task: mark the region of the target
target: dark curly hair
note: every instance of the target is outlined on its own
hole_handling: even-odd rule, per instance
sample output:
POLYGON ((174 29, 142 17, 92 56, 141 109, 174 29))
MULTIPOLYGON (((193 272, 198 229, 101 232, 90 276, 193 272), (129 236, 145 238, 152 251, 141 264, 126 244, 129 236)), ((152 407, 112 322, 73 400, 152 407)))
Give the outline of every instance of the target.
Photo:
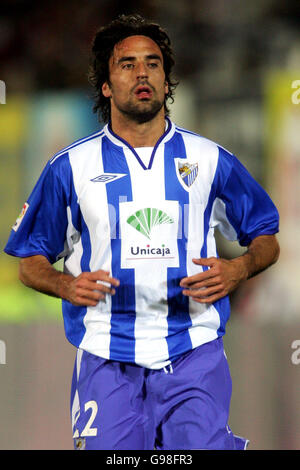
POLYGON ((110 119, 110 100, 102 94, 102 84, 109 81, 109 60, 112 54, 115 45, 124 39, 130 36, 141 35, 146 36, 153 40, 159 46, 163 56, 163 63, 166 80, 169 90, 165 97, 164 107, 166 116, 170 113, 166 103, 168 99, 174 101, 173 95, 178 82, 171 78, 171 73, 174 63, 173 53, 169 36, 158 24, 147 21, 141 15, 121 15, 109 24, 99 29, 94 38, 92 46, 92 54, 88 77, 90 83, 94 89, 95 105, 94 103, 93 111, 98 114, 98 120, 107 123, 110 119))

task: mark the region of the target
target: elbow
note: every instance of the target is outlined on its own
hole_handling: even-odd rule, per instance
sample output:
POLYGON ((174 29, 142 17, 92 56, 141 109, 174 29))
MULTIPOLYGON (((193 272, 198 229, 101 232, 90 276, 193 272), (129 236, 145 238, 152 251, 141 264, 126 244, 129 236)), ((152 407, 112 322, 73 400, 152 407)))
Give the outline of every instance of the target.
POLYGON ((29 282, 28 277, 26 274, 26 264, 25 259, 22 258, 20 261, 19 266, 18 277, 21 282, 27 287, 29 286, 29 282))
POLYGON ((275 258, 275 262, 277 262, 279 258, 280 254, 280 246, 277 240, 276 253, 275 258))
POLYGON ((272 264, 274 264, 278 261, 280 254, 280 246, 278 241, 276 237, 274 235, 273 250, 273 260, 272 264))

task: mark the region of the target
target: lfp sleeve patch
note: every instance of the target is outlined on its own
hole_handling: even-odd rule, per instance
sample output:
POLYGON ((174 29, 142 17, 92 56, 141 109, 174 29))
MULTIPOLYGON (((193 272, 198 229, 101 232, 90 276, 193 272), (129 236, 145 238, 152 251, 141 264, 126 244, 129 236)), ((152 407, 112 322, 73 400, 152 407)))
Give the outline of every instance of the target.
POLYGON ((29 204, 26 202, 25 202, 19 215, 15 223, 12 227, 13 230, 16 231, 17 231, 27 211, 29 207, 29 204))

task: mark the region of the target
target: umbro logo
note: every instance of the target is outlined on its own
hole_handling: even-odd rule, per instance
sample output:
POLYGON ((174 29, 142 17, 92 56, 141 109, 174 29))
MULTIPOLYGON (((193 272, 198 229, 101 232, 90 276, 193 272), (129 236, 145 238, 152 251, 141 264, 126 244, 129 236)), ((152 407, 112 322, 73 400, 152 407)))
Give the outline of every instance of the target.
POLYGON ((105 183, 105 184, 121 178, 127 175, 125 174, 119 174, 107 173, 103 173, 103 174, 96 177, 90 180, 90 181, 95 182, 105 183))

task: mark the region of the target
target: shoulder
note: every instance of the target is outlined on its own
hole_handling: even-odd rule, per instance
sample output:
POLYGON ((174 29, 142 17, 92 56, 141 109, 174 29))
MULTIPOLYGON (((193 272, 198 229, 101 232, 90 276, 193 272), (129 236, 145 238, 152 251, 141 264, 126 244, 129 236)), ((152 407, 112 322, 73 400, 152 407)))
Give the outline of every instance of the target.
POLYGON ((232 164, 233 160, 236 158, 233 153, 218 143, 208 138, 194 132, 178 126, 179 125, 175 125, 175 133, 183 138, 185 145, 190 149, 199 152, 206 158, 210 157, 219 162, 225 161, 232 164))
POLYGON ((197 133, 181 127, 177 125, 175 125, 175 131, 176 133, 181 135, 188 143, 204 147, 208 148, 206 149, 216 150, 221 153, 224 154, 232 155, 232 153, 228 150, 218 143, 212 140, 197 133))
POLYGON ((97 147, 99 143, 99 139, 101 139, 104 134, 103 128, 98 131, 91 134, 80 139, 75 141, 69 145, 63 148, 53 155, 48 162, 51 167, 55 168, 65 164, 63 163, 71 156, 77 155, 84 159, 88 155, 92 148, 97 147))

